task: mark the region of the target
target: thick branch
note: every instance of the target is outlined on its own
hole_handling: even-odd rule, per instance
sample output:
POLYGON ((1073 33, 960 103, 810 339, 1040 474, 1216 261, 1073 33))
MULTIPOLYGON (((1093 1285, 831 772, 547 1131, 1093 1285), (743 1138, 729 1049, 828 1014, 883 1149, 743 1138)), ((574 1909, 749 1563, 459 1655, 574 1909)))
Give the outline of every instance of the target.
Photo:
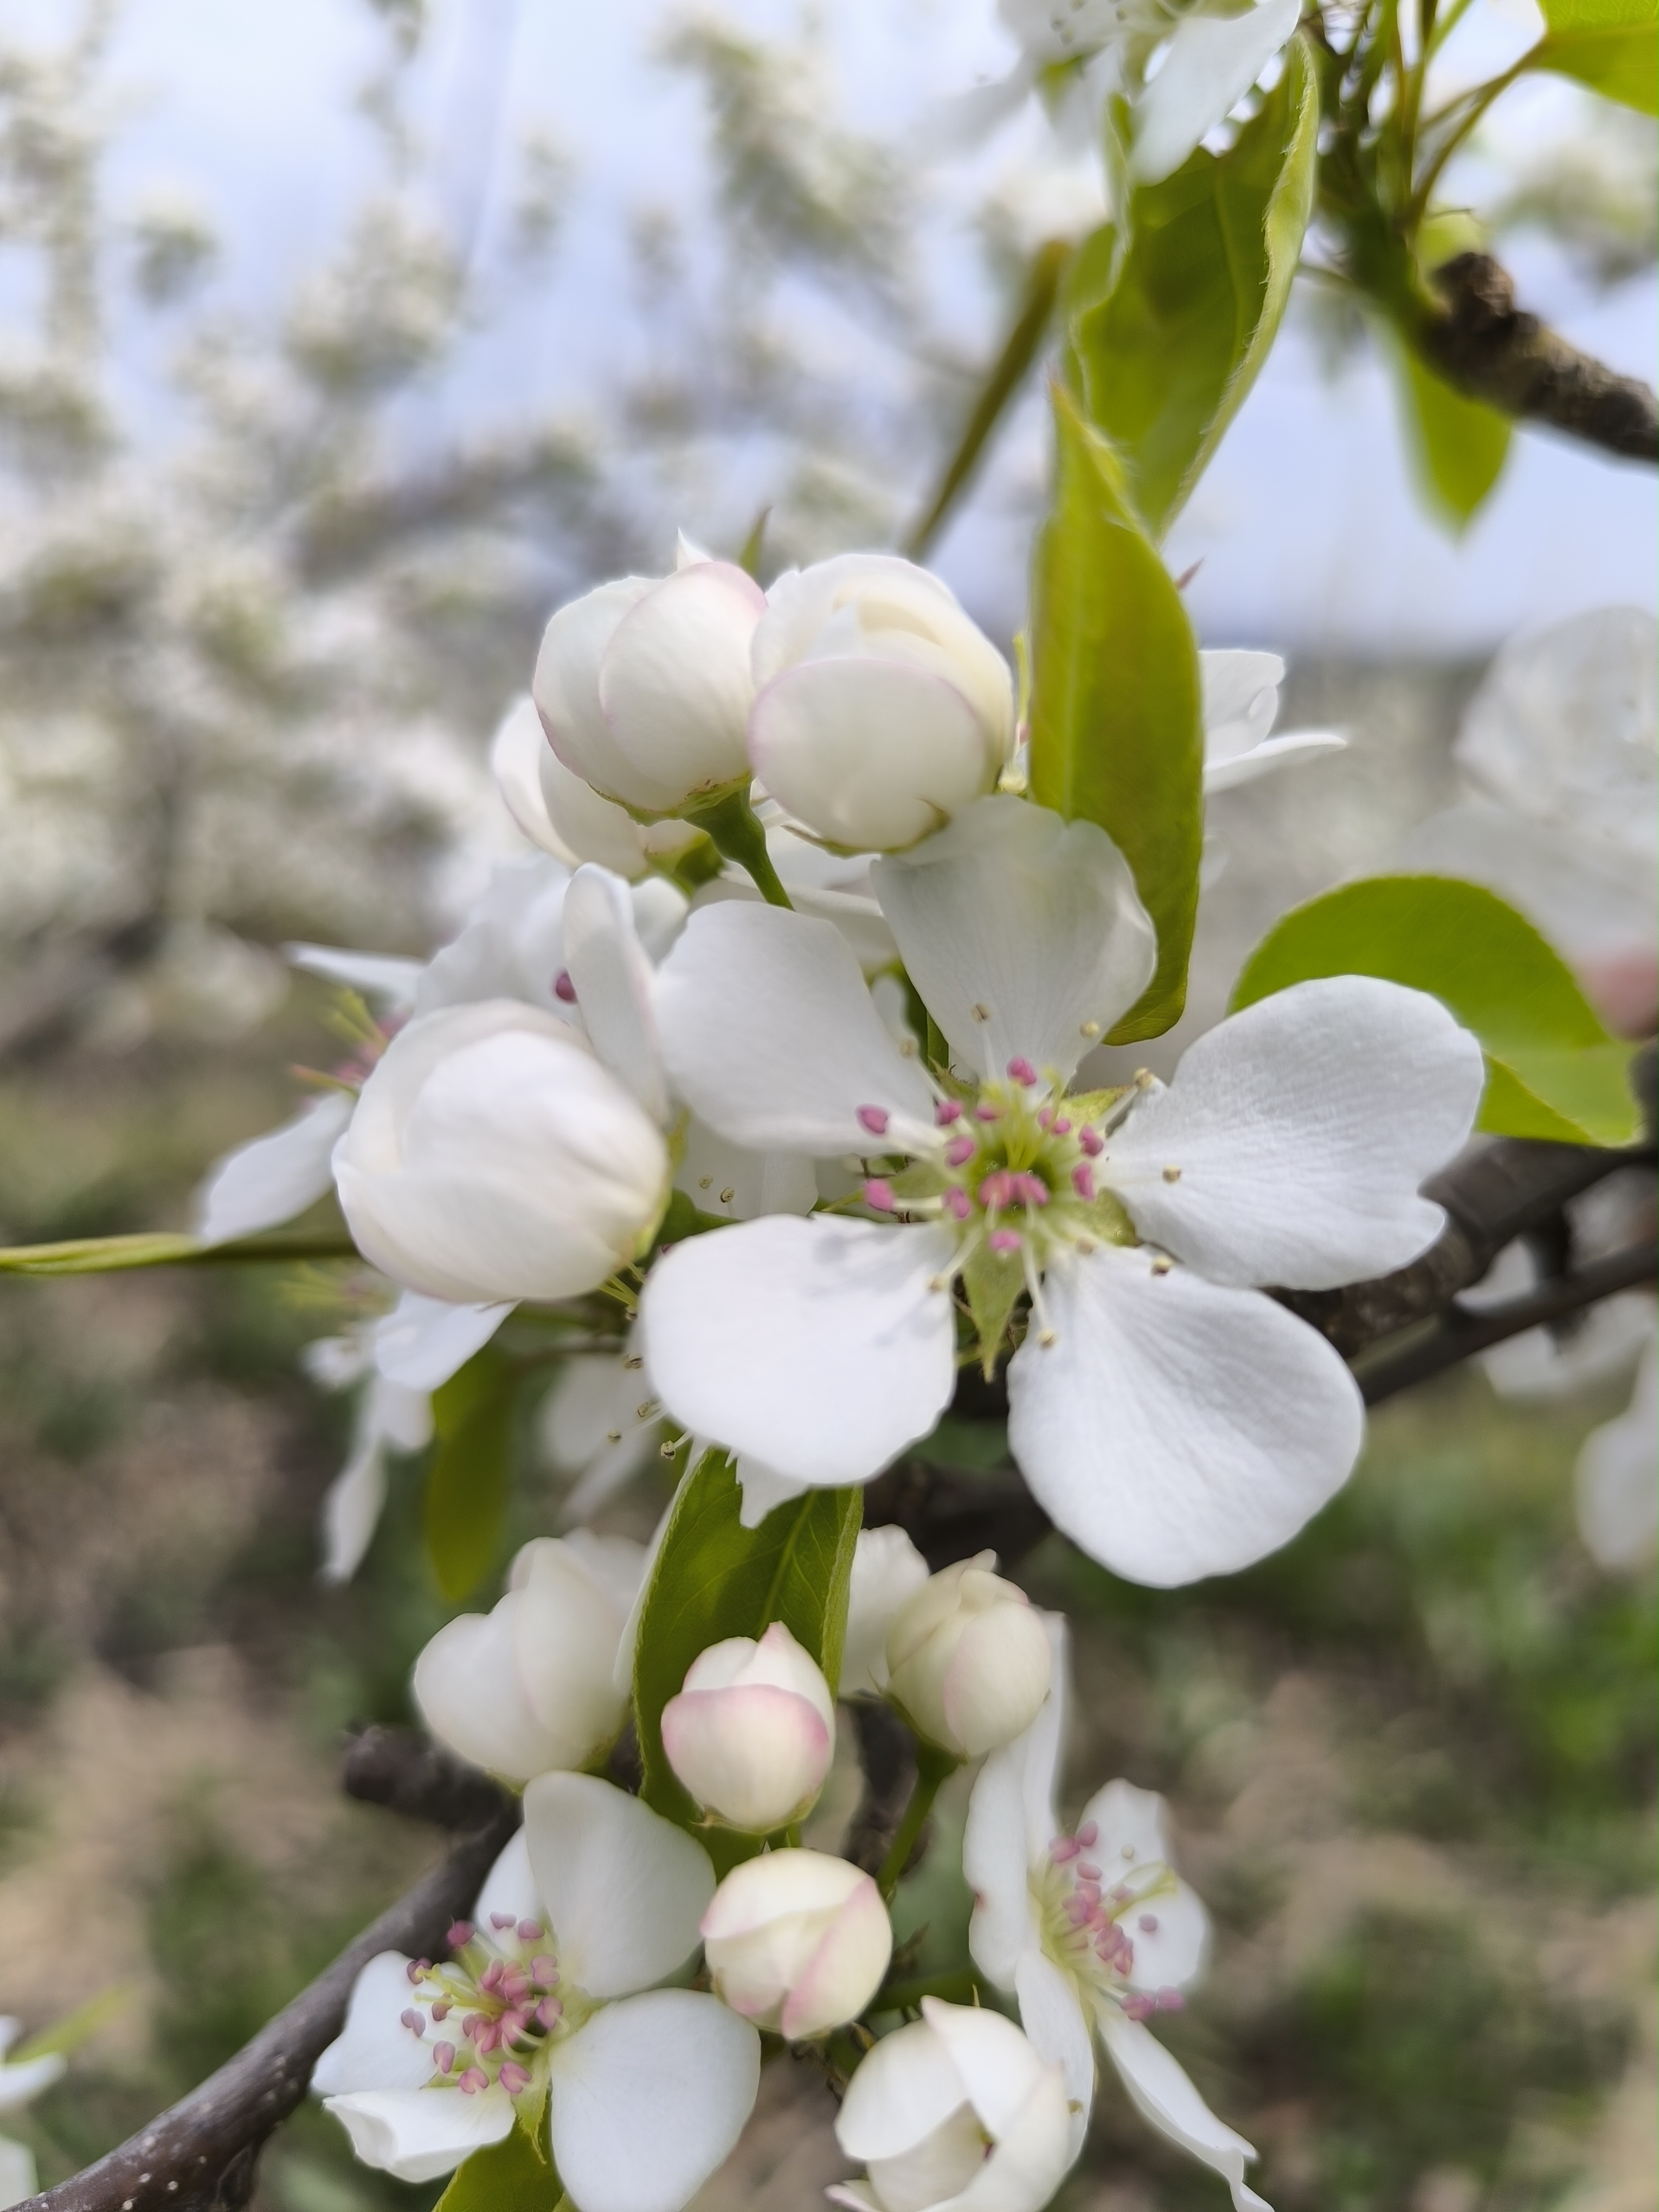
POLYGON ((1466 252, 1435 270, 1431 281, 1446 304, 1442 314, 1425 316, 1416 334, 1420 349, 1433 368, 1458 389, 1511 416, 1545 423, 1622 457, 1659 462, 1659 400, 1652 388, 1637 378, 1620 375, 1571 345, 1531 313, 1517 308, 1512 279, 1497 261, 1484 253, 1466 252))
POLYGON ((258 2154, 269 2135, 303 2100, 317 2057, 341 2030, 351 1989, 362 1966, 383 1950, 429 1956, 441 1952, 449 1925, 470 1910, 489 1868, 518 1824, 519 1808, 502 1800, 487 1825, 460 1838, 448 1856, 382 1915, 247 2045, 196 2090, 94 2166, 25 2202, 24 2212, 239 2212, 252 2198, 258 2154))

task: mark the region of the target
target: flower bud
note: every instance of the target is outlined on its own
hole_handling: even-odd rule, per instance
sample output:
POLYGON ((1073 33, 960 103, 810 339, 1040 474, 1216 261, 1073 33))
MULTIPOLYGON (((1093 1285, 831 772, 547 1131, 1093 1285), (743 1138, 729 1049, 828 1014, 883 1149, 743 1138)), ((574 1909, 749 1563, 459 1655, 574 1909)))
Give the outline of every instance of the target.
POLYGON ((584 1530, 565 1540, 539 1539, 525 1547, 514 1563, 507 1591, 489 1615, 463 1614, 447 1623, 427 1644, 416 1662, 413 1687, 416 1703, 430 1733, 465 1759, 515 1784, 550 1771, 576 1771, 590 1764, 618 1735, 629 1705, 627 1688, 614 1680, 617 1653, 644 1562, 644 1547, 623 1538, 599 1538, 584 1530))
POLYGON ((568 1297, 593 1289, 633 1257, 659 1217, 669 1188, 670 1163, 661 1132, 572 1029, 523 1003, 500 1000, 454 1006, 417 1018, 398 1033, 368 1080, 332 1162, 341 1203, 356 1243, 368 1258, 401 1285, 458 1304, 568 1297))
POLYGON ((961 1759, 975 1758, 1012 1741, 1032 1722, 1048 1692, 1052 1655, 1042 1620, 1022 1591, 992 1571, 996 1554, 988 1551, 934 1575, 896 1613, 888 1635, 889 1694, 923 1736, 961 1759))
POLYGON ((501 797, 519 829, 543 850, 574 866, 584 861, 596 861, 633 883, 645 876, 655 861, 672 861, 704 836, 691 824, 672 820, 641 826, 621 806, 599 794, 554 754, 532 700, 520 700, 501 721, 492 746, 492 765, 501 797))
POLYGON ((1074 2126, 1059 2063, 1045 2064, 1022 2031, 996 2012, 923 1998, 921 2020, 886 2036, 866 2055, 853 2078, 835 2123, 842 2150, 866 2166, 864 2182, 830 2188, 829 2197, 852 2212, 921 2212, 981 2201, 1000 2212, 1039 2212, 1052 2198, 1075 2154, 1074 2126))
POLYGON ((758 586, 737 566, 715 561, 695 560, 665 580, 629 578, 605 585, 556 612, 546 628, 532 682, 533 697, 553 750, 564 764, 603 795, 647 817, 678 812, 689 800, 750 780, 744 733, 754 689, 749 653, 766 601, 758 586))
POLYGON ((782 1623, 774 1622, 759 1640, 740 1637, 726 1639, 702 1652, 687 1673, 683 1689, 663 1710, 661 1726, 665 1754, 677 1777, 702 1807, 730 1826, 753 1833, 770 1832, 799 1818, 818 1796, 834 1751, 834 1705, 823 1673, 782 1623))
POLYGON ((861 1531, 857 1539, 851 1577, 840 1688, 842 1697, 882 1696, 887 1688, 886 1644, 889 1632, 898 1610, 929 1579, 926 1561, 902 1528, 890 1524, 861 1531))
POLYGON ((793 2041, 819 2035, 856 2017, 879 1988, 891 1954, 892 1930, 879 1892, 871 1877, 844 1860, 807 1850, 787 1848, 739 1863, 720 1884, 701 1923, 706 1955, 717 1993, 739 2014, 793 2041))
POLYGON ((850 850, 898 850, 912 845, 995 787, 1012 746, 1014 714, 1012 678, 1006 664, 939 579, 895 556, 847 555, 784 575, 773 585, 752 647, 757 695, 749 727, 749 757, 768 793, 817 836, 850 850))

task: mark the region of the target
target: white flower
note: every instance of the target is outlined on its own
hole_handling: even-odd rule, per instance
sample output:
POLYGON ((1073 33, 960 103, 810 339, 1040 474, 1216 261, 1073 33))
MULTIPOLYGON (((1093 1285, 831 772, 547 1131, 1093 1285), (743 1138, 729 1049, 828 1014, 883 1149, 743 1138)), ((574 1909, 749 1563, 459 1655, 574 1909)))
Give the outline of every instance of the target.
POLYGON ((535 1539, 519 1553, 509 1572, 507 1591, 489 1615, 465 1613, 451 1620, 428 1644, 416 1659, 412 1682, 416 1701, 430 1731, 464 1758, 515 1784, 543 1772, 584 1768, 609 1748, 622 1728, 629 1702, 626 1681, 617 1682, 619 1650, 644 1570, 645 1548, 627 1539, 577 1531, 564 1539, 535 1539))
POLYGON ((733 564, 695 558, 665 580, 628 578, 605 585, 556 612, 546 627, 532 681, 533 697, 554 752, 598 793, 645 817, 678 813, 688 801, 749 782, 745 730, 753 693, 749 649, 766 602, 757 585, 733 564))
MULTIPOLYGON (((67 2063, 61 2051, 46 2051, 32 2059, 4 2063, 4 2054, 21 2035, 21 2023, 14 2017, 0 2017, 0 2114, 19 2111, 63 2076, 67 2063)), ((21 2203, 35 2193, 38 2185, 34 2155, 27 2145, 0 2134, 0 2210, 21 2203)))
POLYGON ((659 1128, 570 1027, 521 1003, 499 1000, 453 1007, 417 1019, 398 1033, 366 1084, 333 1162, 340 1200, 358 1248, 386 1273, 417 1293, 459 1304, 566 1297, 592 1289, 631 1260, 660 1215, 669 1186, 669 1158, 659 1128))
POLYGON ((996 1986, 1017 1996, 1024 2027, 1042 2058, 1060 2065, 1074 2115, 1073 2145, 1080 2146, 1094 2090, 1096 2035, 1144 2118, 1229 2180, 1238 2212, 1267 2212, 1243 2177, 1253 2148, 1209 2112, 1188 2077, 1144 2024, 1158 2010, 1178 2008, 1181 1990, 1200 1972, 1209 1935, 1205 1907, 1171 1866, 1161 1798, 1118 1780, 1091 1798, 1074 1833, 1061 1832, 1053 1801, 1066 1701, 1064 1622, 1049 1615, 1055 1658, 1054 1692, 1030 1730, 988 1759, 972 1792, 963 1849, 964 1873, 977 1898, 969 1939, 975 1960, 996 1986))
POLYGON ((1253 780, 1279 767, 1299 763, 1321 752, 1346 749, 1347 739, 1332 732, 1298 732, 1271 736, 1285 664, 1279 654, 1246 650, 1207 650, 1200 653, 1205 732, 1204 790, 1206 796, 1253 780))
POLYGON ((757 695, 749 726, 750 761, 769 794, 819 837, 858 852, 910 847, 994 787, 1012 743, 1013 693, 1009 667, 937 578, 897 556, 851 554, 784 574, 772 586, 752 646, 757 695))
POLYGON ((553 1773, 534 1780, 525 1793, 525 1827, 503 1850, 479 1896, 472 1921, 450 1931, 456 1957, 441 1966, 383 1953, 359 1975, 343 2033, 319 2058, 311 2086, 347 2129, 359 2158, 406 2181, 429 2181, 512 2131, 517 2112, 532 2119, 545 2095, 553 2164, 577 2212, 678 2212, 732 2148, 755 2100, 760 2050, 755 2031, 714 1998, 682 1989, 653 1990, 696 1951, 698 1918, 713 1890, 713 1869, 699 1844, 635 1799, 592 1776, 553 1773))
POLYGON ((950 1287, 962 1277, 988 1356, 995 1356, 1018 1298, 1030 1297, 1033 1321, 1009 1366, 1012 1449, 1033 1492, 1067 1535, 1119 1573, 1165 1585, 1242 1567, 1288 1540, 1346 1478, 1363 1433, 1358 1388, 1328 1342, 1256 1286, 1329 1287, 1400 1267, 1432 1242, 1443 1218, 1418 1188, 1468 1137, 1485 1079, 1480 1047, 1433 1000, 1370 977, 1302 983, 1231 1018, 1189 1048, 1172 1083, 1073 1099, 1064 1091, 1083 1054, 1138 997, 1152 965, 1152 933, 1121 856, 1099 830, 1010 798, 988 799, 912 854, 878 863, 875 884, 913 981, 949 1043, 963 1095, 945 1097, 883 1027, 854 958, 831 929, 787 912, 729 903, 695 915, 659 975, 655 1012, 668 1069, 693 1109, 735 1142, 896 1162, 866 1185, 871 1205, 908 1220, 769 1218, 682 1243, 655 1263, 641 1299, 645 1352, 663 1402, 680 1421, 802 1486, 864 1482, 933 1428, 956 1387, 958 1321, 950 1287))
POLYGON ((672 860, 699 841, 703 834, 690 824, 672 820, 641 826, 620 805, 603 797, 562 762, 551 747, 533 701, 526 696, 504 717, 491 746, 491 763, 503 801, 520 830, 544 851, 574 866, 583 861, 597 862, 632 883, 647 876, 654 864, 672 860))
POLYGON ((1022 2032, 994 2011, 948 2004, 931 1996, 921 2000, 922 2019, 885 2036, 863 2059, 848 2087, 835 2125, 840 2148, 867 2167, 864 2183, 834 2186, 826 2194, 851 2212, 1037 2212, 1049 2203, 1073 2157, 1073 2129, 1061 2069, 1044 2063, 1022 2032))
POLYGON ((289 1121, 224 1155, 210 1172, 197 1194, 195 1234, 205 1244, 227 1243, 289 1221, 325 1196, 332 1187, 332 1149, 349 1121, 355 1101, 346 1091, 332 1091, 307 1101, 289 1121))
POLYGON ((721 1882, 701 1923, 707 1959, 717 1991, 739 2014, 793 2041, 817 2036, 858 2016, 878 1989, 891 1955, 891 1928, 878 1889, 870 1876, 844 1860, 812 1850, 784 1848, 739 1863, 721 1882))
POLYGON ((1646 1566, 1659 1547, 1659 1341, 1650 1338, 1640 1365, 1631 1403, 1623 1414, 1594 1431, 1582 1448, 1575 1469, 1578 1524, 1585 1546, 1603 1568, 1620 1572, 1646 1566))
POLYGON ((538 1425, 542 1448, 553 1471, 571 1482, 560 1510, 568 1525, 581 1524, 646 1467, 664 1436, 661 1413, 641 1358, 629 1343, 619 1352, 579 1353, 564 1359, 542 1404, 538 1425))
POLYGON ((759 1638, 730 1638, 703 1650, 687 1672, 682 1691, 662 1710, 661 1729, 665 1751, 675 1775, 700 1805, 730 1826, 752 1833, 769 1833, 800 1818, 819 1795, 835 1750, 834 1702, 821 1671, 782 1623, 774 1622, 759 1638))
POLYGON ((433 1426, 429 1394, 389 1380, 373 1367, 374 1324, 336 1337, 314 1340, 302 1350, 301 1361, 311 1378, 325 1389, 341 1389, 362 1384, 349 1459, 325 1496, 322 1510, 325 1545, 322 1578, 329 1582, 346 1582, 355 1574, 371 1541, 385 1502, 387 1482, 386 1453, 418 1451, 430 1441, 433 1426))
POLYGON ((896 1612, 929 1580, 927 1562, 902 1529, 891 1525, 861 1530, 857 1539, 851 1577, 840 1687, 842 1698, 884 1696, 888 1684, 887 1636, 896 1612))
POLYGON ((961 1760, 974 1759, 1013 1739, 1030 1725, 1050 1689, 1050 1650, 1043 1624, 1024 1592, 994 1572, 997 1554, 988 1551, 936 1573, 902 1606, 890 1624, 887 1642, 888 1693, 922 1736, 961 1760))

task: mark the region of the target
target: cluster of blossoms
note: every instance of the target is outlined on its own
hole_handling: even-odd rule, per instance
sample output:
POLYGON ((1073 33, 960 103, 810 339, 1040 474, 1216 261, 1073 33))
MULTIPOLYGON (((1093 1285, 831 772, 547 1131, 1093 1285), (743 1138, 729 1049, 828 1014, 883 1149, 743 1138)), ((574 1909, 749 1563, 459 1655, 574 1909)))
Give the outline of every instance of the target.
MULTIPOLYGON (((553 616, 526 701, 496 739, 498 781, 539 856, 502 868, 458 938, 425 965, 310 946, 295 957, 373 1002, 355 1060, 295 1121, 223 1163, 203 1197, 202 1234, 222 1240, 289 1217, 332 1185, 359 1250, 400 1292, 391 1312, 312 1355, 329 1380, 369 1375, 354 1455, 329 1504, 329 1569, 349 1574, 374 1531, 390 1449, 422 1440, 433 1392, 523 1305, 549 1309, 603 1340, 555 1400, 580 1472, 567 1516, 579 1522, 651 1450, 729 1455, 749 1528, 807 1491, 866 1485, 936 1427, 966 1362, 1006 1373, 1012 1455, 1057 1527, 1115 1572, 1164 1586, 1244 1566, 1289 1539, 1346 1478, 1362 1439, 1361 1401, 1347 1367, 1269 1288, 1328 1289, 1407 1263, 1442 1225, 1419 1186, 1466 1140, 1484 1082, 1480 1049, 1435 1000, 1364 976, 1299 984, 1200 1036, 1166 1084, 1093 1057, 1153 975, 1156 937, 1128 864, 1103 830, 1028 800, 1012 672, 939 580, 896 557, 849 556, 758 586, 686 546, 673 575, 606 585, 553 616)), ((377 1961, 316 2079, 364 2157, 417 2179, 523 2125, 543 2140, 580 2212, 671 2212, 730 2149, 754 2099, 762 2033, 819 2046, 881 2008, 892 1945, 883 1881, 799 1839, 830 1768, 839 1694, 886 1699, 916 1735, 922 1785, 982 1758, 965 1845, 979 1971, 1025 2025, 933 2001, 858 2065, 841 2118, 842 2147, 867 2170, 842 2200, 888 2212, 985 2202, 1036 2212, 1079 2153, 1098 2040, 1152 2122, 1225 2175, 1243 2206, 1245 2143, 1210 2113, 1146 2023, 1199 1970, 1204 1914, 1171 1870, 1157 1801, 1114 1784, 1064 1836, 1051 1807, 1065 1675, 1062 1636, 981 1556, 936 1574, 890 1529, 861 1537, 839 1685, 782 1625, 712 1643, 653 1723, 684 1804, 657 1808, 599 1775, 629 1713, 650 1552, 579 1528, 526 1547, 495 1610, 452 1620, 416 1664, 416 1699, 437 1737, 524 1793, 525 1822, 446 1961, 377 1961)), ((1337 741, 1272 735, 1281 665, 1269 655, 1205 655, 1207 784, 1219 787, 1337 741)))

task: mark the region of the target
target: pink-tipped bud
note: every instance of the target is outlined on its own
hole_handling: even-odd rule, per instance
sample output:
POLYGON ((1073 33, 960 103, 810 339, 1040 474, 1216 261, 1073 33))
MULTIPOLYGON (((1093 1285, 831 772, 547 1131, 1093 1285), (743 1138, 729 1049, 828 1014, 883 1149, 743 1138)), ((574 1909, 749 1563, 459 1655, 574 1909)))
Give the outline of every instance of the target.
POLYGON ((1078 1196, 1086 1201, 1092 1201, 1097 1195, 1093 1168, 1087 1160, 1076 1164, 1072 1171, 1072 1184, 1078 1196))
POLYGON ((1036 1072, 1030 1061, 1022 1056, 1017 1056, 1008 1060, 1006 1073, 1011 1080, 1023 1086, 1034 1085, 1037 1079, 1036 1072))
POLYGON ((789 1847, 740 1863, 722 1881, 700 1924, 716 1991, 734 2011, 792 2041, 814 2038, 858 2016, 879 1987, 891 1955, 892 1928, 872 1878, 845 1861, 814 1851, 789 1847))
POLYGON ((935 1125, 939 1127, 947 1127, 961 1118, 963 1110, 960 1102, 954 1099, 945 1098, 936 1102, 934 1110, 935 1125))
POLYGON ((1022 1239, 1018 1232, 1006 1230, 998 1230, 991 1233, 988 1240, 990 1249, 1000 1255, 1006 1256, 1018 1251, 1021 1247, 1022 1239))
POLYGON ((501 2066, 499 2075, 500 2085, 511 2095, 517 2095, 530 2085, 531 2077, 527 2070, 515 2062, 508 2061, 501 2066))
POLYGON ((449 1929, 446 1940, 450 1948, 457 1950, 464 1948, 473 1940, 475 1931, 474 1923, 466 1920, 457 1920, 449 1929))
POLYGON ((675 1774, 700 1804, 731 1826, 752 1833, 767 1833, 789 1824, 817 1798, 834 1753, 834 1703, 822 1672, 781 1623, 774 1623, 761 1639, 732 1638, 703 1651, 687 1673, 682 1692, 664 1710, 660 1724, 665 1750, 675 1774))
POLYGON ((959 1186, 951 1186, 944 1194, 943 1202, 945 1208, 957 1220, 965 1221, 971 1216, 972 1203, 966 1191, 959 1186))
POLYGON ((945 1148, 945 1158, 948 1164, 953 1168, 958 1168, 972 1158, 977 1148, 975 1141, 972 1137, 964 1134, 951 1140, 945 1148))
POLYGON ((574 1005, 577 994, 572 977, 568 970, 561 970, 554 979, 553 988, 555 996, 562 1003, 574 1005))
POLYGON ((876 1211, 892 1213, 896 1208, 896 1200, 890 1184, 884 1179, 872 1178, 866 1181, 862 1188, 865 1202, 876 1211))
POLYGON ((1098 1157, 1104 1150, 1104 1139, 1098 1131, 1085 1126, 1079 1131, 1079 1142, 1084 1152, 1092 1158, 1098 1157))
POLYGON ((878 1137, 886 1135, 891 1118, 888 1111, 878 1106, 866 1104, 857 1109, 856 1118, 860 1127, 870 1134, 878 1137))
POLYGON ((433 2057, 437 2070, 447 2076, 453 2070, 457 2055, 456 2046, 451 2042, 445 2040, 436 2043, 433 2049, 433 2057))

